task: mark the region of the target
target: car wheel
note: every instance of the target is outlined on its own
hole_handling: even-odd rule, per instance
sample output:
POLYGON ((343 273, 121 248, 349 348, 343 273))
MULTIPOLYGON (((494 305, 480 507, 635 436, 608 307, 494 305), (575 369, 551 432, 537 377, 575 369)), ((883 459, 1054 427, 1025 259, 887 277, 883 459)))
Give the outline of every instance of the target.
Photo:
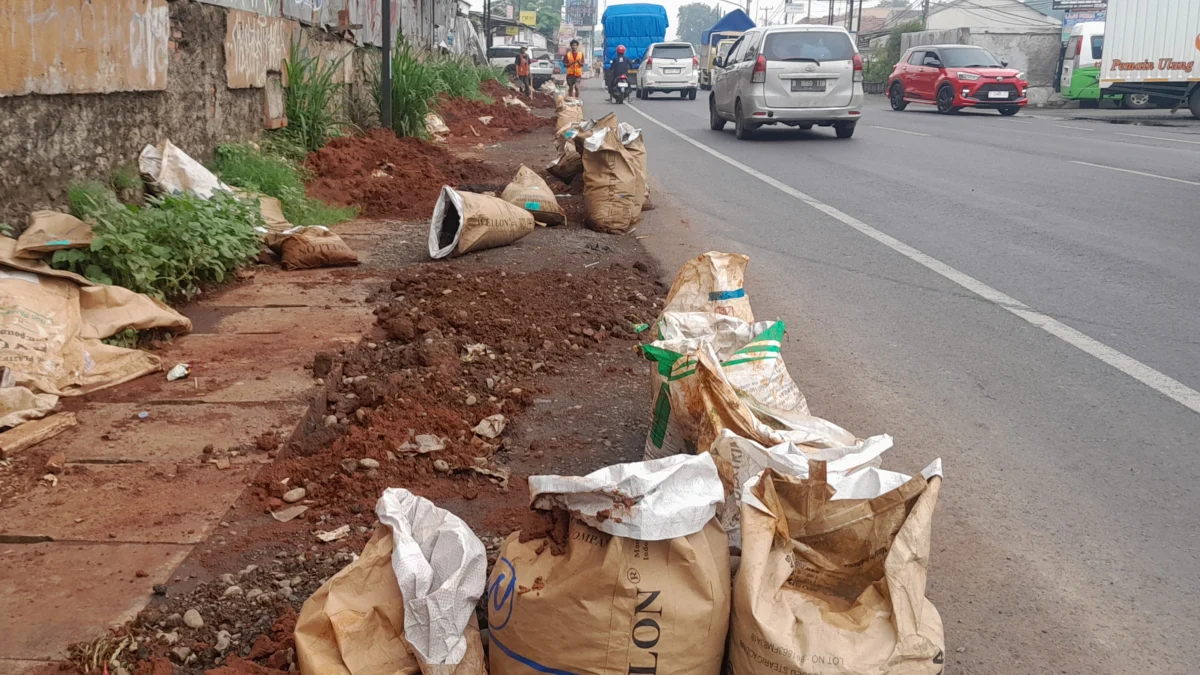
POLYGON ((894 82, 889 92, 889 97, 891 108, 896 111, 903 111, 907 107, 908 102, 904 100, 904 93, 903 86, 898 82, 894 82))
POLYGON ((953 105, 954 99, 954 94, 953 89, 949 86, 943 86, 938 90, 936 98, 938 112, 944 114, 951 114, 958 111, 953 105))
POLYGON ((1014 116, 1019 112, 1020 108, 1019 106, 1001 106, 998 110, 1001 115, 1006 116, 1014 116))
POLYGON ((701 89, 706 91, 711 89, 710 85, 706 84, 701 84, 699 85, 700 89, 701 89))
POLYGON ((717 114, 715 102, 715 97, 710 95, 709 100, 710 124, 710 129, 714 131, 719 131, 723 130, 727 122, 717 114))
POLYGON ((748 140, 751 136, 754 128, 745 120, 740 100, 735 103, 735 137, 739 140, 748 140))
POLYGON ((680 97, 685 100, 687 99, 688 93, 686 90, 682 90, 681 92, 680 90, 680 97))
POLYGON ((1152 107, 1151 97, 1149 95, 1140 93, 1126 94, 1122 97, 1122 107, 1129 109, 1144 109, 1152 107))
POLYGON ((805 124, 800 124, 796 125, 796 127, 802 130, 810 130, 813 128, 813 124, 809 123, 803 123, 805 124))
POLYGON ((695 89, 691 89, 689 90, 688 91, 688 100, 695 100, 697 97, 697 90, 695 89))
POLYGON ((834 128, 837 138, 842 139, 848 139, 853 136, 856 126, 856 122, 844 123, 845 122, 834 123, 834 128))

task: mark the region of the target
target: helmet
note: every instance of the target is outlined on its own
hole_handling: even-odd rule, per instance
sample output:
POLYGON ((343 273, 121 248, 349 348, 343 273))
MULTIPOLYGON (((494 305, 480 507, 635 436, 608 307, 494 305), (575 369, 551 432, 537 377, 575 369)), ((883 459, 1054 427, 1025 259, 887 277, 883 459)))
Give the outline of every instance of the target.
POLYGON ((620 55, 621 55, 625 54, 626 50, 625 46, 623 45, 618 45, 616 49, 616 53, 620 55))

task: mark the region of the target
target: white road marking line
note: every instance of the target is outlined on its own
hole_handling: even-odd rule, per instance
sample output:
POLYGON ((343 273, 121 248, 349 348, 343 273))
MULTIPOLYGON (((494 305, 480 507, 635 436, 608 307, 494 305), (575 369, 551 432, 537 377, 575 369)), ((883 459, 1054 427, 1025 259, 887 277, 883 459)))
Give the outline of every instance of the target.
POLYGON ((1032 124, 1035 123, 1031 120, 1020 120, 1009 117, 1002 117, 1000 118, 1008 122, 1017 123, 1032 124))
POLYGON ((1055 336, 1074 347, 1127 375, 1194 412, 1200 413, 1200 393, 1178 381, 1032 308, 976 279, 825 203, 708 146, 657 120, 630 103, 628 107, 671 134, 722 161, 835 219, 988 301, 1055 336))
POLYGON ((875 125, 871 125, 871 128, 886 130, 900 133, 913 135, 918 136, 927 137, 931 135, 929 134, 921 133, 894 128, 882 126, 875 125))
POLYGON ((1200 186, 1200 182, 1196 182, 1187 180, 1164 176, 1133 170, 1086 162, 1072 160, 1071 163, 1098 168, 1133 174, 1148 177, 1191 185, 1200 186))
POLYGON ((1070 129, 1086 131, 1090 132, 1095 130, 1092 128, 1080 127, 1067 125, 1053 124, 1054 127, 1070 129))
POLYGON ((1200 145, 1200 141, 1194 141, 1182 139, 1156 136, 1125 133, 1118 132, 1117 135, 1139 138, 1150 139, 1171 142, 1200 145))

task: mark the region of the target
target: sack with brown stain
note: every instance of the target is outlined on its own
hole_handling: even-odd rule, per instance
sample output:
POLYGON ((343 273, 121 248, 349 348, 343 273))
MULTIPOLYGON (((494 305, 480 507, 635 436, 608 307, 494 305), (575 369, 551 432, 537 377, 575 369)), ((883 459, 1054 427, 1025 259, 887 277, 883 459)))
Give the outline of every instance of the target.
POLYGON ((941 461, 937 460, 916 477, 873 469, 844 476, 827 476, 825 462, 810 462, 806 478, 788 477, 769 469, 744 490, 742 510, 742 556, 734 587, 728 661, 730 675, 776 675, 780 673, 810 673, 817 675, 938 675, 944 668, 944 638, 941 617, 925 595, 932 520, 941 484, 941 461))
POLYGON ((526 675, 534 672, 627 675, 635 673, 718 675, 722 666, 729 608, 730 577, 728 540, 713 515, 723 492, 710 456, 679 456, 651 462, 617 465, 583 477, 536 476, 529 479, 534 509, 564 509, 570 513, 569 530, 553 538, 536 538, 522 543, 520 531, 506 539, 489 580, 488 609, 490 632, 489 664, 492 675, 526 675))
POLYGON ((571 183, 583 170, 583 161, 582 157, 573 144, 568 144, 563 148, 558 157, 547 166, 547 172, 567 184, 571 183))
POLYGON ((746 255, 711 251, 685 262, 675 277, 664 304, 663 312, 707 312, 736 317, 748 323, 754 323, 753 313, 744 286, 745 269, 749 259, 746 255))
POLYGON ((524 209, 532 214, 536 222, 543 225, 562 225, 565 221, 565 213, 558 204, 553 193, 544 180, 528 167, 521 165, 512 182, 507 185, 501 195, 503 200, 524 209))
POLYGON ((595 123, 593 128, 577 137, 582 147, 584 174, 584 196, 586 211, 585 224, 597 231, 616 234, 626 234, 641 218, 641 209, 645 195, 644 179, 640 180, 633 156, 620 140, 615 115, 610 114, 595 123))
POLYGON ((648 185, 648 167, 646 150, 641 130, 627 123, 621 122, 618 127, 622 144, 626 147, 633 161, 633 166, 639 180, 643 186, 644 197, 641 211, 653 210, 654 208, 650 201, 650 195, 648 185))
POLYGON ((444 185, 431 218, 428 246, 430 257, 436 259, 459 256, 468 252, 509 245, 531 233, 536 225, 533 216, 527 211, 497 197, 459 191, 444 185))
POLYGON ((322 226, 298 227, 284 232, 285 237, 281 245, 281 258, 284 269, 297 270, 317 268, 321 267, 358 264, 359 260, 355 252, 337 235, 322 226))

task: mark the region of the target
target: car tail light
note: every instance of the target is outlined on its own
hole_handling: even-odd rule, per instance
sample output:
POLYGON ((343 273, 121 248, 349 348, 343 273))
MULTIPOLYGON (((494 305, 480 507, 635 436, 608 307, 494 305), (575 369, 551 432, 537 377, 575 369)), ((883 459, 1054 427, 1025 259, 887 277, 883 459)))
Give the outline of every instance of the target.
POLYGON ((1078 40, 1076 44, 1076 49, 1075 56, 1080 56, 1082 49, 1082 40, 1078 40))
POLYGON ((647 56, 645 60, 644 65, 648 68, 652 66, 652 57, 648 56, 647 56))
POLYGON ((752 83, 761 83, 765 82, 766 76, 766 57, 760 54, 757 58, 752 73, 752 83))
POLYGON ((862 83, 864 75, 863 60, 860 53, 855 53, 853 56, 853 81, 862 83))
POLYGON ((698 67, 699 64, 697 56, 693 55, 692 62, 693 67, 698 67))

